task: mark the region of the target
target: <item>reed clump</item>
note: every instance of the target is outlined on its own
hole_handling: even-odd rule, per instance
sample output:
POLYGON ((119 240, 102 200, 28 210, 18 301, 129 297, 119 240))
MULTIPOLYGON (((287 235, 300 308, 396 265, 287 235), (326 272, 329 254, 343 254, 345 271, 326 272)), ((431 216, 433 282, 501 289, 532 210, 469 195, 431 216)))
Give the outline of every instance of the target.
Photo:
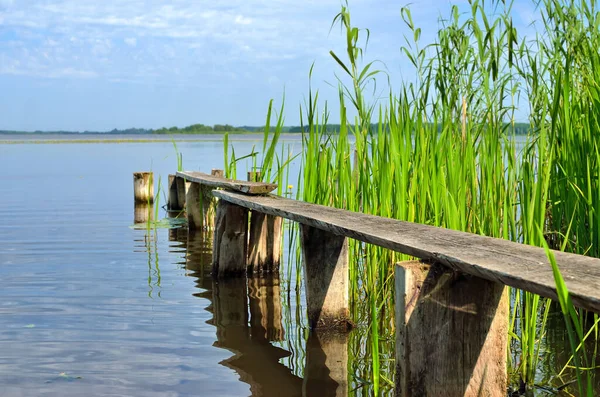
MULTIPOLYGON (((364 61, 368 32, 352 25, 348 7, 344 5, 333 21, 340 26, 347 46, 345 55, 330 53, 339 66, 339 135, 325 131, 330 115, 326 107, 319 109, 318 93, 309 88, 308 101, 300 113, 304 132, 302 160, 301 196, 306 201, 404 220, 596 256, 600 255, 600 151, 598 147, 600 111, 600 17, 595 0, 568 1, 548 0, 537 2, 542 28, 534 39, 520 36, 512 21, 512 3, 471 1, 468 14, 461 14, 454 5, 449 18, 441 22, 435 43, 420 44, 420 31, 406 7, 400 13, 409 33, 402 51, 415 72, 413 81, 404 81, 399 88, 386 87, 385 96, 379 91, 387 76, 376 68, 379 63, 364 61), (514 119, 517 108, 529 107, 530 133, 524 138, 517 138, 514 119)), ((396 253, 354 242, 352 246, 351 293, 354 320, 367 332, 353 334, 352 351, 358 358, 351 369, 365 394, 377 394, 391 390, 393 368, 390 345, 393 338, 393 264, 405 258, 396 253), (360 310, 359 301, 368 301, 368 310, 360 310)), ((551 302, 523 291, 511 291, 511 327, 509 335, 511 383, 529 390, 539 381, 539 360, 548 352, 544 340, 551 302)), ((575 378, 579 381, 570 387, 582 395, 592 393, 594 355, 583 348, 585 338, 597 338, 597 316, 568 308, 569 299, 560 300, 567 322, 575 367, 546 380, 557 388, 575 378)))

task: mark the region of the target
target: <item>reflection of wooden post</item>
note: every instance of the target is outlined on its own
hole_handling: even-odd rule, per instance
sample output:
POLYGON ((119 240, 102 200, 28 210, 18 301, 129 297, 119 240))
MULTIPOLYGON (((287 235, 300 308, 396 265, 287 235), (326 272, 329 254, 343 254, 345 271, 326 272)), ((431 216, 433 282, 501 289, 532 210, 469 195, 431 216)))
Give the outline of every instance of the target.
POLYGON ((134 208, 134 224, 145 223, 149 221, 149 220, 153 220, 154 216, 153 205, 147 203, 139 202, 140 203, 135 203, 134 208))
POLYGON ((168 209, 177 211, 183 209, 179 207, 177 185, 177 177, 174 175, 168 175, 168 209))
POLYGON ((324 327, 338 327, 347 328, 351 325, 349 321, 348 272, 348 244, 346 238, 315 228, 300 224, 301 239, 304 268, 308 319, 311 328, 324 327))
POLYGON ((246 274, 248 226, 248 210, 242 207, 220 200, 217 206, 214 237, 213 254, 213 275, 220 278, 230 276, 242 274, 246 274))
POLYGON ((282 315, 280 291, 279 278, 254 277, 248 279, 248 289, 250 313, 250 323, 252 338, 256 340, 279 341, 284 340, 284 332, 282 324, 282 315))
POLYGON ((508 319, 508 297, 503 285, 454 272, 437 263, 429 267, 418 262, 401 262, 396 269, 396 395, 406 397, 430 395, 465 396, 506 396, 507 375, 506 371, 508 319))
POLYGON ((154 199, 154 195, 153 172, 133 172, 134 194, 134 201, 137 203, 153 203, 154 199))
MULTIPOLYGON (((280 264, 282 238, 283 222, 282 218, 255 211, 251 211, 250 226, 248 268, 248 273, 278 273, 280 264)), ((248 172, 248 181, 255 182, 260 181, 260 172, 248 172)))
POLYGON ((344 397, 348 395, 348 333, 331 332, 321 333, 319 331, 310 333, 306 346, 306 361, 303 384, 303 396, 327 396, 344 397))
POLYGON ((217 327, 217 335, 219 342, 226 343, 227 339, 233 337, 240 339, 238 332, 242 334, 242 340, 247 338, 248 330, 248 315, 247 294, 245 286, 245 280, 240 278, 224 280, 213 284, 213 309, 215 326, 217 327))

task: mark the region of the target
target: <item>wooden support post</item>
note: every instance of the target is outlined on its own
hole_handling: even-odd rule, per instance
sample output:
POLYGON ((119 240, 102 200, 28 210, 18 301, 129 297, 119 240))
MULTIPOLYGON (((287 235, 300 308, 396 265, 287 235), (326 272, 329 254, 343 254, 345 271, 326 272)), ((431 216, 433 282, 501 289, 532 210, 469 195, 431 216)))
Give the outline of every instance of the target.
POLYGON ((304 270, 308 318, 311 329, 333 327, 344 329, 352 328, 349 320, 348 271, 348 244, 346 238, 309 226, 300 224, 301 241, 304 270))
POLYGON ((179 207, 178 197, 177 184, 177 177, 172 174, 168 176, 168 203, 167 207, 169 210, 178 211, 183 209, 179 207))
POLYGON ((303 396, 325 396, 346 397, 348 393, 348 333, 328 332, 321 333, 317 331, 312 331, 309 335, 306 345, 306 360, 303 383, 303 396))
POLYGON ((507 358, 508 296, 503 285, 453 271, 440 264, 428 266, 416 261, 401 262, 396 269, 396 395, 405 397, 422 396, 480 396, 505 397, 507 381, 506 362, 507 358))
POLYGON ((180 177, 176 177, 177 198, 178 206, 180 210, 184 210, 186 207, 185 208, 186 202, 186 182, 184 178, 180 177))
POLYGON ((153 220, 154 216, 153 205, 146 203, 142 202, 138 202, 134 204, 134 224, 146 223, 150 220, 153 220))
POLYGON ((238 275, 242 275, 246 273, 248 231, 248 210, 242 207, 220 200, 217 207, 214 236, 213 257, 213 276, 221 278, 238 275))
POLYGON ((224 175, 224 170, 220 169, 212 169, 211 171, 211 175, 214 176, 222 178, 226 177, 224 175))
POLYGON ((154 193, 153 172, 133 172, 134 196, 134 201, 137 203, 153 203, 154 199, 154 193))
MULTIPOLYGON (((250 221, 249 253, 248 262, 248 273, 262 274, 279 272, 283 229, 283 218, 269 215, 256 211, 252 211, 250 221)), ((248 181, 257 182, 260 178, 260 172, 248 172, 248 181)))
POLYGON ((202 209, 203 203, 203 199, 202 201, 203 194, 201 191, 201 185, 198 183, 190 183, 186 193, 186 210, 188 222, 188 229, 199 229, 203 228, 204 224, 204 218, 202 209))
POLYGON ((282 314, 279 277, 253 277, 248 279, 248 290, 250 314, 250 324, 252 339, 258 341, 284 341, 284 330, 282 324, 282 314))

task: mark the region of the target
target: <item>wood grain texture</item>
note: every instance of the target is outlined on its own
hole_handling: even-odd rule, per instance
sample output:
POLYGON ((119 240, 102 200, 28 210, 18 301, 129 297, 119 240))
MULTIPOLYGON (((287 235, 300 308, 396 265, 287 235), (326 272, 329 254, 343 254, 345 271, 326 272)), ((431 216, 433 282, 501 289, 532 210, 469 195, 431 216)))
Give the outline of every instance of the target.
POLYGON ((252 211, 250 218, 250 227, 248 267, 248 273, 260 274, 279 273, 280 262, 283 227, 283 219, 256 211, 252 211))
POLYGON ((247 258, 248 224, 248 211, 246 208, 229 203, 221 199, 217 206, 214 237, 213 252, 213 277, 222 278, 244 275, 246 274, 247 258))
POLYGON ((176 184, 177 192, 177 200, 178 206, 180 210, 184 210, 185 209, 186 201, 186 183, 184 178, 176 176, 175 180, 176 184))
POLYGON ((397 366, 396 385, 396 395, 405 397, 430 396, 471 396, 506 397, 507 373, 506 369, 507 353, 508 313, 509 309, 507 289, 500 284, 456 272, 440 264, 434 264, 429 269, 418 262, 399 263, 396 269, 396 362, 397 366))
MULTIPOLYGON (((528 291, 553 299, 557 297, 552 270, 543 248, 525 245, 505 240, 481 236, 468 233, 347 211, 274 196, 251 196, 225 191, 212 191, 216 197, 256 211, 285 218, 342 236, 377 245, 432 262, 441 263, 452 269, 481 278, 528 291)), ((575 305, 600 314, 600 259, 554 251, 557 262, 575 305)))
POLYGON ((226 179, 221 177, 210 175, 201 172, 189 171, 182 171, 175 174, 178 176, 184 178, 188 181, 195 182, 205 185, 217 188, 221 188, 240 192, 248 194, 253 194, 257 195, 262 194, 268 194, 277 188, 277 184, 241 181, 241 180, 226 179))
POLYGON ((348 263, 348 243, 346 238, 326 231, 300 224, 301 247, 303 262, 307 310, 310 329, 323 328, 339 328, 346 329, 350 327, 348 282, 349 284, 348 263))

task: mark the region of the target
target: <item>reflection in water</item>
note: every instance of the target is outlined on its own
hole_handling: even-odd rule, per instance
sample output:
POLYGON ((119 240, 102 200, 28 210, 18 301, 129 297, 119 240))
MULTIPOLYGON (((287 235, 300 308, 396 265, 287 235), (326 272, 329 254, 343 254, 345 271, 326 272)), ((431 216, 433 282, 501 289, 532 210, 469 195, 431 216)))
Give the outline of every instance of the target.
POLYGON ((145 252, 147 255, 148 273, 148 277, 147 281, 148 285, 148 297, 152 298, 155 296, 160 298, 161 277, 159 261, 158 246, 158 239, 156 229, 152 229, 148 228, 145 232, 143 239, 134 239, 134 251, 139 252, 145 252))
POLYGON ((208 299, 213 303, 206 309, 213 312, 213 318, 210 322, 217 328, 214 346, 232 352, 232 356, 219 363, 233 370, 239 375, 240 380, 248 384, 253 396, 347 396, 347 344, 348 340, 346 335, 311 335, 307 343, 305 361, 305 379, 300 378, 289 368, 280 361, 293 353, 269 343, 284 341, 285 333, 282 324, 282 313, 279 278, 238 278, 214 281, 210 274, 212 256, 211 252, 212 244, 210 237, 203 231, 190 231, 183 229, 174 229, 169 232, 170 240, 180 242, 186 253, 184 266, 188 274, 197 278, 197 286, 203 290, 198 296, 208 299))

